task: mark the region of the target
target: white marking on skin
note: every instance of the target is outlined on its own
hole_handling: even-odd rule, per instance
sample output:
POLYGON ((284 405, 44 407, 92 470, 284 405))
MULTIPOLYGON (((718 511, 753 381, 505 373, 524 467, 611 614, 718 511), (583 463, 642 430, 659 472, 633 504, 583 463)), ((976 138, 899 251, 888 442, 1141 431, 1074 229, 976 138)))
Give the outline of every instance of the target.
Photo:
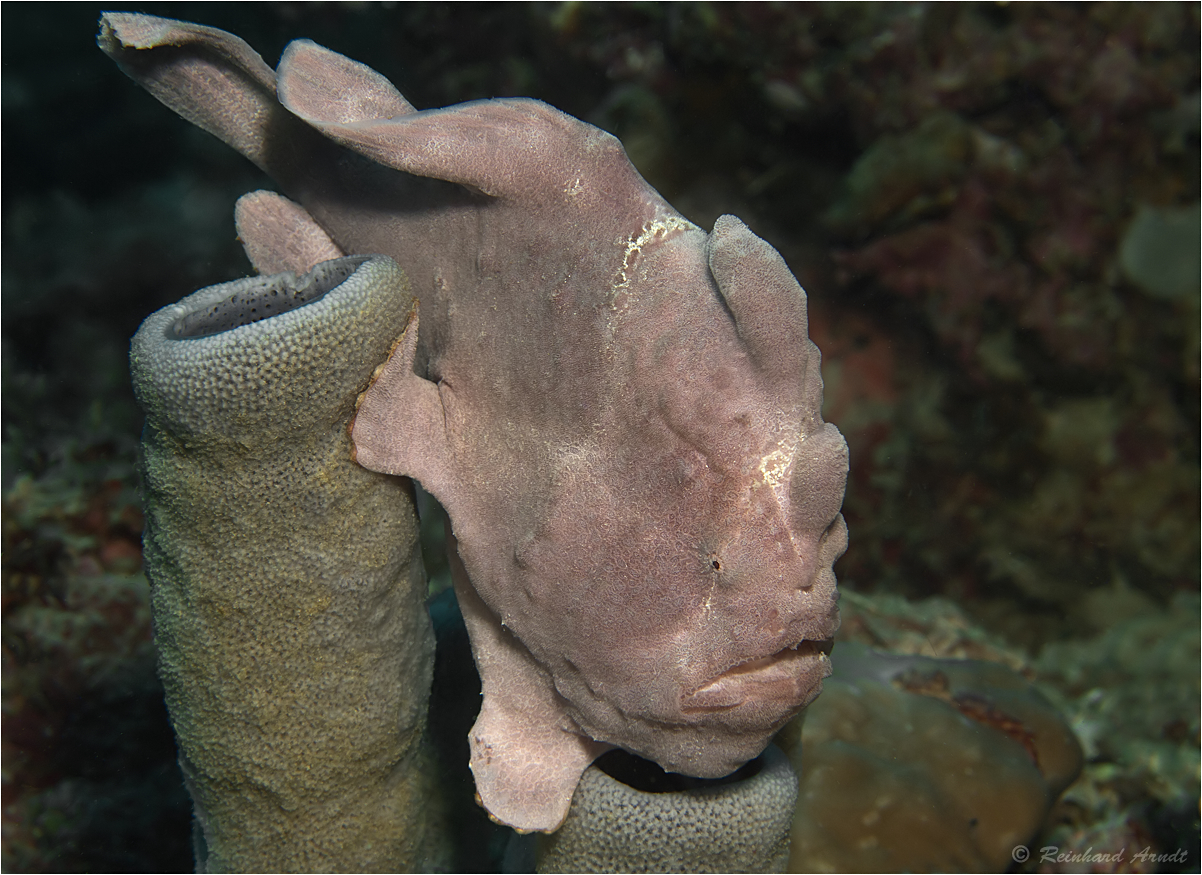
POLYGON ((760 473, 760 482, 772 488, 783 508, 786 499, 793 463, 800 445, 805 439, 805 435, 800 435, 795 438, 786 437, 778 442, 776 448, 762 457, 758 466, 760 473))
POLYGON ((622 265, 618 273, 618 279, 614 289, 614 294, 625 288, 629 284, 628 270, 633 256, 658 237, 665 236, 672 231, 684 231, 697 228, 694 224, 679 216, 669 216, 665 218, 658 217, 645 223, 638 235, 627 239, 622 265))
MULTIPOLYGON (((793 464, 800 446, 805 441, 805 434, 799 434, 796 438, 786 437, 778 442, 776 448, 762 457, 758 467, 760 474, 759 482, 771 488, 785 519, 788 519, 789 498, 788 492, 792 477, 793 464)), ((785 528, 795 551, 798 547, 793 529, 786 524, 785 528)))
POLYGON ((786 478, 787 471, 792 461, 793 453, 785 450, 779 447, 762 458, 759 465, 759 470, 761 474, 761 481, 775 490, 786 478))

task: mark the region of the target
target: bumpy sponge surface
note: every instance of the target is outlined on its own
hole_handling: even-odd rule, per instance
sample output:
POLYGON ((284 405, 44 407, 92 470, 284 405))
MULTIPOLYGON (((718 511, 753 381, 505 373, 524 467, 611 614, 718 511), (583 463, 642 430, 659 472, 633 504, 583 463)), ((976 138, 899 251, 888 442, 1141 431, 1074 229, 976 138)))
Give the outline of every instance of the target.
POLYGON ((586 770, 574 794, 568 818, 558 831, 543 839, 537 862, 538 872, 784 872, 789 846, 789 832, 797 795, 797 778, 780 748, 770 745, 762 756, 762 769, 750 778, 718 786, 670 792, 642 792, 612 778, 595 765, 586 770))
POLYGON ((131 358, 136 394, 147 416, 142 459, 147 523, 144 546, 162 674, 186 780, 195 800, 200 871, 412 870, 432 867, 422 822, 430 807, 417 804, 427 778, 420 745, 434 654, 409 481, 367 471, 353 462, 347 429, 356 401, 407 322, 414 303, 404 275, 388 257, 354 257, 322 263, 308 274, 256 277, 206 288, 148 317, 133 340, 131 358))

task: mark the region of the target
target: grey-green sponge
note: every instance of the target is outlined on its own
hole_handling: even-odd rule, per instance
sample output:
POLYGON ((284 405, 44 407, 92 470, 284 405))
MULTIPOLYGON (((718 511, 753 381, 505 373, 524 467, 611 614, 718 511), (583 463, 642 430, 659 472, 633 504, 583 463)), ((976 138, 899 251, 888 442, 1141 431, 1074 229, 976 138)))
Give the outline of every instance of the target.
POLYGON ((798 780, 785 754, 773 744, 762 754, 762 771, 747 779, 713 787, 663 793, 641 792, 616 780, 594 765, 585 771, 575 791, 567 819, 559 831, 538 840, 537 872, 784 872, 789 852, 789 834, 798 792, 798 780))
POLYGON ((142 460, 147 518, 144 549, 162 675, 186 781, 195 801, 198 870, 205 871, 390 871, 438 868, 438 854, 425 823, 431 812, 421 743, 434 653, 410 482, 368 471, 353 463, 347 428, 360 394, 406 324, 413 302, 405 276, 390 258, 353 257, 322 263, 306 276, 257 277, 206 288, 148 317, 133 340, 131 362, 135 391, 147 417, 142 460))

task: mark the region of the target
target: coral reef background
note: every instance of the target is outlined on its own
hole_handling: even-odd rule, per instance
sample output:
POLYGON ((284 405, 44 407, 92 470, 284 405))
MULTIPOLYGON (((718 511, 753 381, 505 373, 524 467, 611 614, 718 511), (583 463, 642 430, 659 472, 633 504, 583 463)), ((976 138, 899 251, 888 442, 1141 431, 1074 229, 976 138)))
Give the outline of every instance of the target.
MULTIPOLYGON (((534 96, 619 135, 645 178, 689 218, 708 228, 720 213, 736 213, 783 253, 811 297, 811 330, 824 355, 827 417, 848 436, 853 467, 845 506, 852 546, 836 567, 842 588, 857 595, 845 634, 896 649, 995 658, 1025 670, 1069 715, 1087 751, 1086 772, 1057 808, 1047 841, 1066 847, 1187 848, 1186 870, 1198 867, 1199 313, 1199 8, 1197 4, 542 4, 538 5, 150 4, 136 10, 234 30, 274 64, 289 39, 306 36, 375 67, 421 109, 488 96, 534 96)), ((141 420, 128 382, 127 342, 146 314, 201 287, 250 272, 232 229, 235 197, 269 183, 233 151, 178 119, 122 76, 93 44, 100 6, 11 4, 4 6, 3 377, 3 866, 7 871, 190 870, 189 815, 155 666, 140 548, 142 522, 133 466, 141 420)))

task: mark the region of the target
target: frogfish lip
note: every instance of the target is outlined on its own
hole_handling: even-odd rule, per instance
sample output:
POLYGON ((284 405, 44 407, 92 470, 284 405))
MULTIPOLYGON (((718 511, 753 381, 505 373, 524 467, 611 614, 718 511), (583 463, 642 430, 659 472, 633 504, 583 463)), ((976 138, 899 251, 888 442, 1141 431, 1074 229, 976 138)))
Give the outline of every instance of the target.
POLYGON ((788 709, 804 706, 816 696, 823 680, 831 673, 829 655, 834 641, 829 638, 820 640, 804 640, 763 657, 753 658, 734 665, 693 691, 685 694, 681 700, 681 710, 685 714, 728 711, 745 704, 763 704, 788 709))

